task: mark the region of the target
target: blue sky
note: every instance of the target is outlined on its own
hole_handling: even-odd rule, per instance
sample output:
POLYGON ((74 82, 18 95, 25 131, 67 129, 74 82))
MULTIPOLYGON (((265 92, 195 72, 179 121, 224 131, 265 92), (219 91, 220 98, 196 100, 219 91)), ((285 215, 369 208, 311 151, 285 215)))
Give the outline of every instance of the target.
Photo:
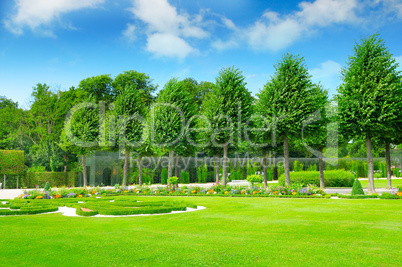
POLYGON ((402 0, 326 0, 304 1, 210 0, 51 0, 1 0, 0 5, 0 94, 19 102, 24 107, 28 107, 32 87, 39 83, 46 83, 56 90, 66 90, 72 86, 77 86, 81 79, 102 74, 110 74, 114 77, 126 70, 134 70, 147 73, 160 88, 172 77, 184 78, 192 77, 199 81, 214 81, 221 68, 233 65, 243 71, 250 91, 254 94, 258 92, 274 72, 273 66, 285 52, 303 55, 315 82, 319 81, 333 94, 340 82, 338 73, 353 52, 354 43, 362 37, 378 32, 398 62, 402 64, 402 0))

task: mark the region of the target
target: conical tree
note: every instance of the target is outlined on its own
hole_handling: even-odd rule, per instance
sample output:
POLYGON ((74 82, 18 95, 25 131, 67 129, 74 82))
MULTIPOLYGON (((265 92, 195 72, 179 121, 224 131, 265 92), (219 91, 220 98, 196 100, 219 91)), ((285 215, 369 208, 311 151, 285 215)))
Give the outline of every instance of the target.
POLYGON ((368 165, 368 179, 369 183, 368 190, 369 193, 374 193, 374 169, 372 147, 372 138, 381 136, 385 137, 395 126, 395 124, 401 123, 401 78, 400 74, 397 70, 398 65, 393 58, 391 54, 377 33, 368 37, 363 38, 360 43, 355 44, 353 56, 350 56, 346 66, 342 71, 342 83, 338 90, 339 94, 338 101, 340 120, 344 132, 352 138, 362 136, 366 138, 366 145, 368 165))
POLYGON ((206 133, 213 146, 218 147, 223 150, 222 183, 226 186, 227 171, 228 151, 229 147, 234 148, 241 146, 244 127, 249 118, 252 114, 252 107, 253 99, 250 92, 246 88, 245 78, 240 70, 233 67, 229 67, 221 70, 216 79, 216 86, 214 87, 209 99, 204 101, 202 109, 205 116, 208 119, 209 129, 206 133))
POLYGON ((314 111, 314 105, 312 104, 313 84, 303 57, 295 56, 287 52, 278 63, 274 66, 276 70, 274 74, 257 96, 261 99, 262 104, 265 108, 265 115, 269 121, 271 129, 274 133, 274 138, 279 141, 283 141, 284 154, 285 180, 286 185, 290 185, 289 166, 289 140, 296 140, 300 138, 301 134, 302 124, 307 115, 314 111))
POLYGON ((175 78, 171 78, 165 85, 158 95, 156 101, 151 110, 151 138, 155 145, 168 150, 169 154, 168 177, 172 177, 174 154, 175 147, 185 138, 188 131, 186 122, 195 114, 197 109, 196 105, 188 91, 183 88, 183 84, 175 78))
POLYGON ((114 113, 117 119, 116 135, 119 149, 125 153, 125 156, 123 172, 123 186, 127 185, 128 168, 130 151, 143 145, 144 130, 146 126, 146 118, 149 108, 146 102, 142 100, 143 94, 133 86, 128 86, 117 96, 114 107, 114 113))

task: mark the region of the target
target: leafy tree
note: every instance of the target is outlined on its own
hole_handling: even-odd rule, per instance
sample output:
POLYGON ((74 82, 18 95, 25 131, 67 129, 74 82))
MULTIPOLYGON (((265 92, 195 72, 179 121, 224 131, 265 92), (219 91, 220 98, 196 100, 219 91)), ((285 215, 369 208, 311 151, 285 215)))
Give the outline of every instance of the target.
POLYGON ((81 156, 81 160, 84 186, 87 186, 87 175, 85 157, 98 147, 99 133, 99 111, 95 99, 91 97, 88 102, 84 102, 78 105, 74 106, 72 110, 68 114, 61 137, 60 145, 64 150, 81 156))
POLYGON ((349 57, 346 67, 342 69, 342 83, 338 90, 339 94, 338 98, 338 102, 340 114, 340 120, 344 130, 350 138, 364 136, 366 140, 368 167, 369 193, 375 193, 374 182, 374 170, 372 146, 372 138, 379 137, 387 138, 389 133, 393 132, 396 125, 401 123, 401 78, 400 74, 397 70, 398 65, 393 58, 391 54, 377 33, 368 37, 363 38, 360 43, 356 43, 354 49, 354 55, 349 57))
POLYGON ((320 179, 320 187, 322 190, 325 186, 324 175, 324 171, 323 150, 326 146, 330 139, 330 131, 329 127, 330 119, 331 114, 327 114, 331 112, 330 107, 328 101, 328 93, 321 85, 317 85, 313 87, 312 99, 312 103, 313 107, 316 111, 308 116, 304 122, 302 126, 303 130, 302 143, 310 148, 310 147, 318 151, 320 179))
POLYGON ((142 73, 132 70, 128 71, 124 71, 124 73, 117 75, 112 84, 117 95, 118 94, 123 92, 125 88, 133 88, 141 92, 141 101, 145 102, 146 105, 150 106, 154 100, 153 94, 157 88, 152 82, 149 76, 144 73, 142 73))
POLYGON ((181 142, 183 138, 185 138, 188 131, 186 124, 187 121, 194 115, 196 108, 190 94, 183 88, 183 84, 173 77, 165 85, 163 89, 159 93, 157 97, 156 102, 153 106, 151 112, 151 133, 152 141, 158 146, 169 149, 169 156, 168 177, 172 177, 174 150, 176 149, 176 145, 181 142))
POLYGON ((23 117, 23 110, 18 107, 18 103, 14 102, 10 99, 5 98, 7 97, 0 96, 0 149, 12 149, 19 148, 18 144, 18 140, 21 135, 19 130, 21 125, 21 121, 23 117))
POLYGON ((269 119, 269 124, 274 134, 276 140, 283 140, 285 177, 286 186, 290 184, 289 169, 289 139, 300 140, 302 124, 306 115, 314 111, 314 105, 312 105, 313 84, 303 57, 295 56, 287 52, 278 63, 274 66, 276 70, 270 81, 266 83, 264 87, 258 95, 262 100, 266 109, 267 118, 269 119))
POLYGON ((103 75, 95 76, 84 79, 80 81, 78 88, 82 90, 88 94, 88 95, 93 97, 97 102, 102 101, 108 104, 113 102, 117 94, 113 86, 113 80, 108 73, 103 75))
POLYGON ((228 151, 230 145, 233 148, 240 147, 242 143, 243 130, 245 125, 252 113, 252 103, 253 99, 246 87, 245 78, 240 70, 233 67, 221 69, 216 79, 216 85, 205 100, 202 107, 203 113, 207 120, 200 124, 210 129, 203 133, 213 143, 206 146, 210 150, 218 152, 223 150, 222 183, 226 186, 228 151), (213 145, 217 148, 212 148, 213 145))
POLYGON ((143 142, 144 130, 146 123, 146 118, 149 106, 140 98, 144 95, 133 86, 127 86, 116 99, 115 104, 115 114, 118 119, 117 132, 117 139, 120 150, 124 150, 125 154, 123 177, 123 186, 127 185, 127 179, 129 159, 129 151, 137 147, 141 146, 143 142))

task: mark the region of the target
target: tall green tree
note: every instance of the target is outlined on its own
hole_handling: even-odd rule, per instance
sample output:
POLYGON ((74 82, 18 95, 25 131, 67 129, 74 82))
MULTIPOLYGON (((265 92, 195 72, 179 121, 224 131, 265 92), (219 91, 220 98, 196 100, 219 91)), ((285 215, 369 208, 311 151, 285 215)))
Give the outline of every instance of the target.
POLYGON ((187 90, 183 89, 183 83, 179 82, 176 78, 171 78, 165 85, 163 89, 159 93, 151 111, 151 130, 152 132, 151 137, 154 144, 161 147, 168 149, 169 153, 168 178, 172 176, 173 166, 174 151, 177 145, 181 143, 186 136, 188 130, 186 122, 195 114, 196 108, 192 97, 187 90))
POLYGON ((204 102, 202 107, 203 113, 208 121, 209 131, 205 132, 209 138, 213 146, 218 147, 223 150, 222 167, 222 183, 226 186, 227 174, 228 151, 229 147, 234 148, 240 147, 244 141, 243 136, 244 126, 252 114, 252 109, 253 99, 246 86, 245 78, 240 70, 233 67, 228 67, 220 70, 214 87, 209 99, 204 102))
POLYGON ((342 69, 342 83, 338 90, 338 101, 340 120, 344 130, 351 138, 355 137, 364 136, 366 140, 368 167, 369 193, 375 193, 374 182, 374 169, 372 147, 372 139, 375 137, 387 137, 388 134, 393 132, 396 125, 401 123, 401 78, 400 73, 397 69, 398 65, 390 52, 385 46, 384 42, 377 33, 370 36, 362 38, 360 42, 355 44, 354 49, 354 54, 350 56, 346 67, 342 69))
POLYGON ((24 115, 22 109, 18 108, 18 103, 14 102, 10 99, 5 98, 7 97, 0 96, 0 150, 3 149, 11 150, 12 149, 19 148, 19 142, 21 121, 24 115))
POLYGON ((114 107, 115 114, 118 119, 117 128, 117 141, 120 150, 124 150, 125 156, 123 172, 123 186, 127 185, 127 180, 129 160, 129 155, 130 151, 143 145, 144 130, 146 126, 146 118, 149 108, 146 101, 142 101, 143 94, 133 86, 127 85, 125 89, 117 96, 114 107))
POLYGON ((94 97, 90 97, 87 102, 83 102, 73 107, 68 114, 65 122, 65 126, 61 135, 60 145, 64 150, 81 156, 81 160, 83 177, 83 184, 84 186, 88 185, 87 178, 87 173, 85 157, 98 148, 99 134, 99 108, 94 97))
POLYGON ((105 74, 86 78, 80 81, 78 88, 82 90, 88 94, 88 95, 93 97, 97 102, 103 101, 107 104, 112 103, 115 99, 117 93, 113 85, 113 80, 109 74, 105 74))
MULTIPOLYGON (((315 85, 312 89, 312 108, 316 110, 311 114, 309 114, 305 120, 302 125, 302 136, 301 143, 311 150, 317 150, 319 159, 320 185, 321 189, 325 188, 324 172, 324 168, 323 151, 327 144, 332 141, 330 137, 333 137, 333 132, 331 132, 330 123, 330 119, 336 117, 331 115, 331 107, 329 106, 328 93, 321 85, 315 85)), ((317 154, 316 151, 310 151, 314 154, 317 154)))
POLYGON ((314 111, 311 98, 313 91, 313 84, 303 57, 298 56, 288 53, 274 66, 276 71, 269 81, 265 85, 258 95, 259 98, 263 99, 266 110, 267 117, 270 121, 270 126, 275 136, 276 140, 283 141, 285 177, 285 181, 286 185, 290 185, 289 167, 289 140, 298 140, 301 136, 301 127, 306 115, 314 111))
POLYGON ((112 83, 114 89, 117 95, 122 93, 125 88, 133 88, 140 91, 141 101, 145 102, 146 105, 150 106, 154 100, 153 94, 158 87, 152 83, 152 80, 147 74, 138 72, 134 70, 129 70, 117 75, 112 83))

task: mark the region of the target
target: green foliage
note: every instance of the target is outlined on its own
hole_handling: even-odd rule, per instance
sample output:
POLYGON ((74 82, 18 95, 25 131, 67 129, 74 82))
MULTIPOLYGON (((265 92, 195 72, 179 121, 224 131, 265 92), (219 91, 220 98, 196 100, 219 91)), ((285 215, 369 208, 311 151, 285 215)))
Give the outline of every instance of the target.
POLYGON ((183 171, 181 171, 180 176, 180 183, 182 184, 186 184, 190 183, 190 179, 189 172, 183 171))
POLYGON ((77 177, 77 173, 75 172, 27 172, 25 175, 24 181, 25 187, 29 188, 33 188, 37 185, 42 188, 48 183, 49 183, 55 187, 70 186, 75 186, 77 177))
POLYGON ((364 192, 361 184, 359 180, 357 179, 355 179, 353 183, 353 185, 351 195, 364 195, 364 192))
POLYGON ((212 89, 205 97, 201 107, 202 114, 208 120, 198 120, 198 127, 204 129, 198 136, 200 143, 205 146, 205 151, 210 155, 222 155, 222 148, 226 143, 230 147, 237 148, 242 141, 237 139, 242 136, 244 126, 252 114, 252 105, 253 99, 246 86, 245 78, 240 70, 233 67, 220 69, 215 85, 212 89))
POLYGON ((308 167, 307 171, 317 171, 317 164, 312 164, 308 167))
POLYGON ((381 136, 394 131, 392 125, 401 121, 400 113, 402 108, 401 93, 401 75, 394 57, 385 46, 383 41, 377 33, 368 37, 363 38, 360 43, 356 43, 354 50, 354 55, 349 57, 346 68, 342 69, 342 83, 338 90, 339 94, 338 98, 339 116, 343 133, 351 137, 364 136, 381 136))
POLYGON ((150 106, 153 100, 152 94, 158 87, 152 84, 152 80, 149 76, 144 73, 142 73, 132 70, 128 71, 124 71, 124 73, 117 75, 113 82, 113 87, 117 94, 122 94, 126 88, 132 88, 140 92, 141 104, 148 106, 150 106))
POLYGON ((165 85, 163 89, 159 93, 155 103, 151 112, 151 129, 153 132, 154 142, 161 147, 163 145, 169 148, 173 148, 181 152, 181 145, 185 144, 184 137, 188 130, 182 125, 190 118, 194 115, 197 107, 193 101, 190 94, 183 88, 183 84, 173 77, 165 85))
MULTIPOLYGON (((324 174, 325 183, 326 187, 349 187, 353 186, 354 176, 352 173, 342 170, 334 170, 330 171, 325 171, 324 174)), ((316 186, 320 186, 319 177, 319 171, 304 171, 302 172, 290 172, 290 176, 291 184, 301 184, 305 186, 312 184, 316 186)), ((284 175, 279 176, 279 184, 284 185, 285 181, 284 175)))
POLYGON ((24 151, 10 150, 0 150, 0 174, 22 174, 25 172, 24 157, 24 151))
POLYGON ((296 159, 293 163, 293 167, 295 172, 299 172, 303 171, 304 166, 305 165, 297 160, 296 159))
MULTIPOLYGON (((256 112, 268 119, 270 127, 275 126, 276 133, 280 136, 286 135, 290 137, 299 136, 301 131, 301 127, 306 115, 316 110, 315 106, 311 104, 314 99, 314 87, 303 57, 297 56, 287 53, 282 58, 275 66, 275 72, 270 81, 266 83, 262 90, 257 94, 258 98, 256 105, 256 112)), ((271 135, 271 132, 266 133, 271 135)))
POLYGON ((248 175, 246 179, 247 181, 251 183, 252 187, 255 183, 261 183, 263 179, 263 177, 259 175, 253 174, 252 175, 248 175))
POLYGON ((167 182, 171 185, 177 185, 179 181, 179 178, 175 176, 173 176, 169 178, 168 177, 167 182))
POLYGON ((91 97, 95 98, 96 101, 103 101, 107 103, 112 103, 116 95, 116 92, 112 85, 113 81, 113 80, 109 75, 103 74, 105 75, 100 75, 87 78, 80 81, 79 85, 79 89, 83 90, 85 92, 91 97))
POLYGON ((165 168, 163 168, 161 172, 161 184, 165 184, 163 185, 167 184, 168 176, 168 170, 165 168))
POLYGON ((202 183, 202 166, 198 166, 197 169, 197 179, 198 183, 202 183))
POLYGON ((47 191, 50 189, 51 189, 50 183, 47 181, 45 185, 44 190, 47 191))
POLYGON ((206 164, 202 167, 202 183, 207 183, 208 175, 208 168, 206 164))

